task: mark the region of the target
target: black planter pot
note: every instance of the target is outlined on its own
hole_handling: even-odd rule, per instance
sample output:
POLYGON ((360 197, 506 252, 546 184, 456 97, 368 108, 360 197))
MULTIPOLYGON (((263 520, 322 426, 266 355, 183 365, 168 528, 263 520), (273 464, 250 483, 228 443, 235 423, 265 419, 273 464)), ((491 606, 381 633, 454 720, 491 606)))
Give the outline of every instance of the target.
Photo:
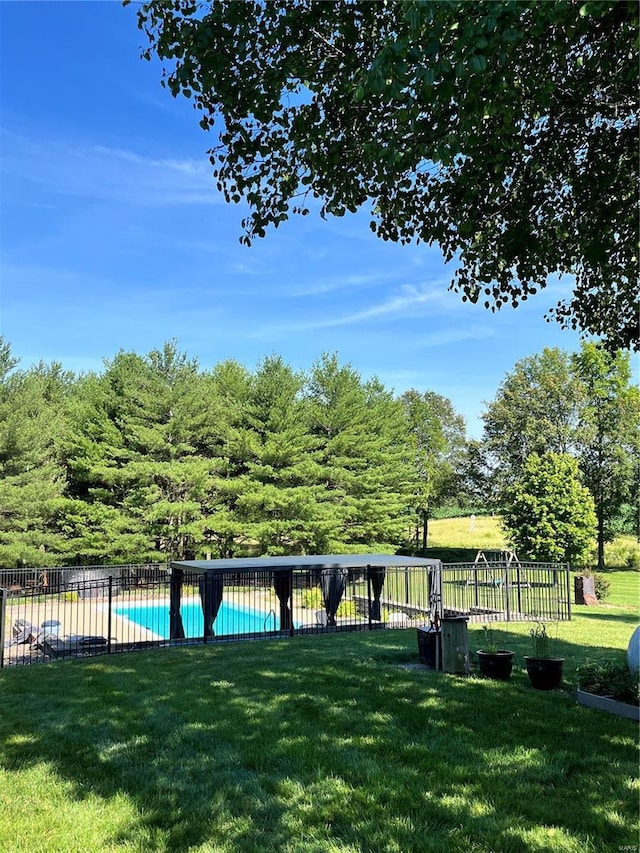
POLYGON ((564 659, 560 658, 540 658, 529 656, 525 656, 524 660, 531 684, 535 689, 542 690, 551 690, 557 688, 560 684, 562 680, 564 659))
POLYGON ((488 652, 480 650, 476 652, 478 658, 480 671, 482 675, 488 678, 507 681, 511 676, 514 653, 513 651, 499 649, 494 652, 488 652))

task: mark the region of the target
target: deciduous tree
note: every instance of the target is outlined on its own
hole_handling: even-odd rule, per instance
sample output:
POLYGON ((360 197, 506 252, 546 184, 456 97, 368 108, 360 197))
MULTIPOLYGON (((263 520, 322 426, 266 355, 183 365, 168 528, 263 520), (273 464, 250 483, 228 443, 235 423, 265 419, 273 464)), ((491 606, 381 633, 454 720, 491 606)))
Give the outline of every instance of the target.
POLYGON ((547 451, 566 453, 574 450, 578 417, 582 394, 579 382, 573 374, 570 354, 558 348, 544 348, 542 352, 517 361, 512 371, 507 374, 482 416, 484 427, 484 442, 496 459, 499 479, 510 479, 520 470, 531 453, 543 454, 547 451))
POLYGON ((590 343, 584 345, 572 358, 574 369, 582 384, 584 393, 579 419, 576 444, 583 481, 589 488, 594 498, 597 518, 597 565, 601 570, 605 565, 604 544, 614 537, 613 523, 625 502, 637 497, 637 473, 640 466, 640 395, 638 387, 631 385, 631 373, 628 355, 623 353, 609 354, 600 346, 590 343))
POLYGON ((369 205, 372 231, 385 240, 438 242, 446 258, 458 264, 453 284, 467 298, 493 309, 517 304, 545 286, 551 273, 575 275, 575 290, 550 313, 563 323, 603 337, 610 348, 638 346, 637 242, 638 228, 638 4, 632 0, 525 2, 482 0, 475 2, 325 2, 321 0, 287 0, 264 2, 153 0, 138 8, 138 24, 149 40, 142 56, 157 55, 164 64, 163 83, 173 95, 191 98, 203 128, 220 133, 210 153, 218 186, 229 202, 247 201, 251 211, 244 223, 246 244, 296 213, 307 214, 319 199, 322 215, 343 215, 369 205))
POLYGON ((450 400, 432 392, 419 393, 413 389, 404 393, 401 398, 407 420, 409 445, 414 467, 414 510, 416 514, 416 546, 426 550, 428 537, 428 522, 434 509, 455 497, 461 486, 462 466, 465 450, 465 426, 463 418, 455 412, 450 400))
POLYGON ((581 565, 586 561, 594 539, 596 523, 593 498, 587 488, 580 483, 577 461, 569 455, 550 452, 540 456, 534 453, 529 456, 516 480, 508 489, 503 521, 510 542, 522 557, 537 561, 569 562, 581 565))

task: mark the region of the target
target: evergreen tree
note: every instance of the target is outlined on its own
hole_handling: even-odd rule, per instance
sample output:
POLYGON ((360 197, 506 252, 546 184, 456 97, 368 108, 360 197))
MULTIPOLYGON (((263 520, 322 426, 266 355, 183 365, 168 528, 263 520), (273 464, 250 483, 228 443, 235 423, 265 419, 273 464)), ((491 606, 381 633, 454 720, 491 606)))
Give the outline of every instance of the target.
POLYGON ((402 405, 374 379, 365 383, 350 365, 340 366, 336 356, 323 355, 312 367, 307 387, 309 425, 316 442, 314 455, 318 465, 318 484, 324 486, 318 509, 318 539, 315 544, 317 550, 360 549, 401 544, 406 541, 409 527, 413 474, 402 405))
POLYGON ((0 566, 13 567, 18 565, 39 566, 59 563, 62 543, 51 520, 55 501, 64 493, 65 475, 60 456, 60 443, 64 432, 67 397, 74 378, 57 363, 47 365, 42 362, 27 371, 15 370, 16 362, 11 356, 9 346, 2 341, 0 348, 0 566))
MULTIPOLYGON (((93 541, 81 536, 77 524, 74 529, 74 545, 83 559, 91 559, 103 542, 109 542, 111 560, 183 559, 192 556, 211 470, 210 461, 195 454, 197 424, 191 417, 194 387, 199 381, 198 367, 170 343, 144 357, 122 351, 107 365, 102 377, 88 377, 83 384, 73 411, 73 427, 67 449, 67 461, 71 477, 70 497, 108 509, 100 513, 95 507, 90 512, 96 524, 93 541)), ((75 512, 78 505, 70 504, 69 511, 75 512)), ((65 509, 63 504, 60 508, 61 520, 65 509)))
POLYGON ((252 434, 253 457, 248 467, 249 487, 239 500, 238 509, 240 515, 251 522, 251 537, 259 543, 261 553, 280 554, 305 553, 314 539, 313 525, 317 501, 317 487, 313 486, 315 467, 310 453, 313 440, 308 430, 303 414, 304 404, 301 395, 305 377, 295 373, 276 355, 262 361, 252 379, 246 418, 252 434))
POLYGON ((241 555, 253 546, 248 523, 238 514, 238 505, 244 495, 251 487, 248 471, 255 452, 254 438, 249 427, 247 411, 249 404, 251 375, 246 368, 231 359, 218 364, 205 378, 203 389, 208 414, 200 434, 204 441, 201 451, 210 458, 212 467, 211 485, 204 508, 203 517, 200 523, 201 537, 206 556, 225 558, 241 555))

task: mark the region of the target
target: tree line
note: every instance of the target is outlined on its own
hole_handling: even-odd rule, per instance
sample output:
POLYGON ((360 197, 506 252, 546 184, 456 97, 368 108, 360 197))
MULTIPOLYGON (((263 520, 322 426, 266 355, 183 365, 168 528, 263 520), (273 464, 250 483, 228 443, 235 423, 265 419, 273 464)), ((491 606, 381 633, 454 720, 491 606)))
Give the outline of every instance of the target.
POLYGON ((278 356, 266 357, 253 372, 234 361, 225 361, 206 372, 171 342, 145 356, 123 351, 106 363, 103 373, 76 376, 54 363, 19 371, 8 344, 2 341, 0 369, 0 566, 107 563, 236 556, 250 552, 286 554, 398 548, 410 539, 416 501, 438 503, 455 484, 453 456, 464 449, 464 423, 447 400, 432 393, 396 398, 376 380, 364 381, 350 365, 341 365, 335 355, 323 355, 307 373, 296 372, 278 356), (427 456, 432 470, 423 472, 418 458, 427 456))
POLYGON ((609 354, 594 344, 585 344, 577 354, 551 349, 516 364, 484 412, 485 433, 481 441, 468 440, 464 420, 445 396, 410 390, 396 397, 376 379, 364 380, 350 364, 341 364, 336 355, 323 354, 308 371, 295 371, 278 355, 268 356, 253 371, 230 359, 204 371, 172 342, 145 355, 121 351, 100 372, 77 375, 52 362, 21 370, 8 342, 0 338, 0 567, 114 563, 239 556, 251 553, 283 554, 426 549, 429 519, 440 512, 464 513, 504 509, 510 538, 526 556, 539 559, 580 559, 598 535, 603 540, 635 523, 631 507, 639 486, 638 392, 630 383, 629 357, 609 354), (527 500, 533 496, 549 518, 549 503, 557 507, 556 525, 540 544, 540 531, 523 535, 535 514, 527 500), (537 495, 542 484, 556 483, 550 494, 537 495), (573 526, 581 532, 577 538, 565 534, 573 526))

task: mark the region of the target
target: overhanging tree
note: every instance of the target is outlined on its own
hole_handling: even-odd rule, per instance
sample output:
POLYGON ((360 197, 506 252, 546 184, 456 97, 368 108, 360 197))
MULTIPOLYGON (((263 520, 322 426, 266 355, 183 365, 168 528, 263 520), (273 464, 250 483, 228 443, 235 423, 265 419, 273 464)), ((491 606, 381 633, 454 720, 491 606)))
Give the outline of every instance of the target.
POLYGON ((370 204, 372 230, 385 240, 438 242, 446 259, 459 264, 452 285, 473 302, 481 301, 492 310, 524 300, 546 284, 551 273, 575 275, 574 291, 549 312, 563 324, 602 336, 610 348, 638 346, 637 242, 638 196, 638 5, 634 2, 507 2, 322 2, 315 0, 261 2, 154 0, 139 7, 138 24, 148 37, 147 60, 155 53, 165 65, 163 82, 173 94, 192 98, 203 128, 220 131, 219 142, 210 153, 218 186, 228 201, 247 200, 250 210, 242 240, 248 244, 295 213, 308 214, 310 198, 320 200, 322 214, 342 215, 370 204))

